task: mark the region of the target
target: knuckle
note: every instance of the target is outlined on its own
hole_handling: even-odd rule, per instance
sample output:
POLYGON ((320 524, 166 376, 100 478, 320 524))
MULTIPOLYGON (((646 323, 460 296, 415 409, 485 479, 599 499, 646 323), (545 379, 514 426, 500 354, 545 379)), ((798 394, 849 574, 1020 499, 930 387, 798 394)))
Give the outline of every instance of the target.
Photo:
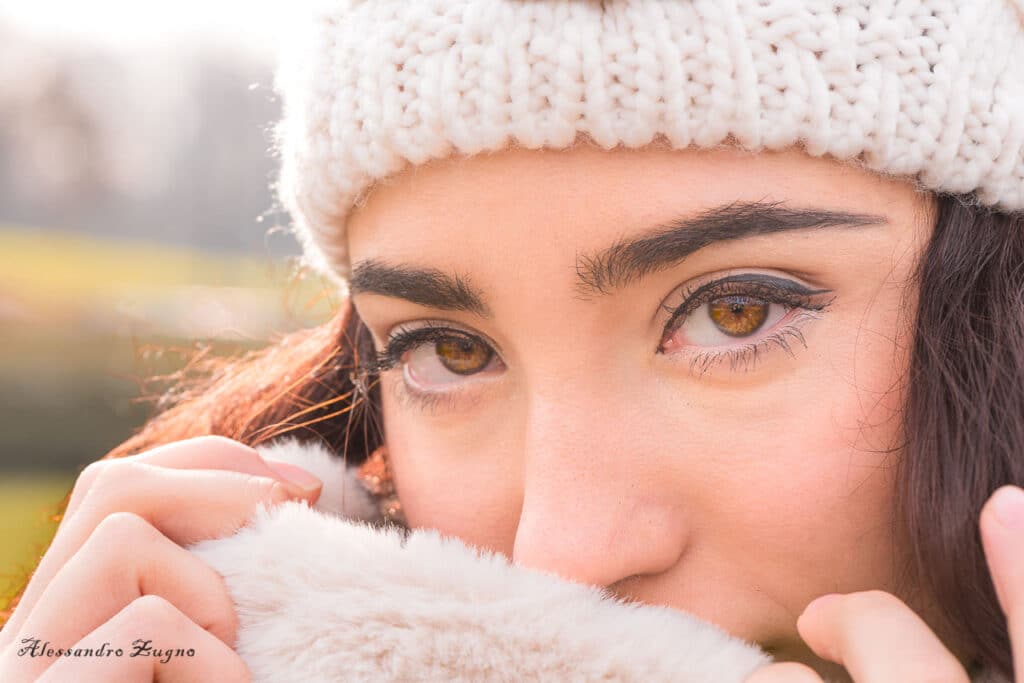
POLYGON ((97 526, 92 535, 101 542, 112 541, 131 549, 135 553, 140 545, 151 543, 156 537, 159 532, 146 520, 141 516, 131 511, 116 511, 105 516, 97 526))
POLYGON ((111 502, 122 490, 123 483, 128 471, 138 466, 133 463, 124 461, 120 459, 110 459, 93 462, 85 468, 73 487, 69 507, 82 508, 88 507, 95 513, 116 508, 111 502))
POLYGON ((102 459, 91 462, 83 469, 78 478, 77 483, 87 483, 93 480, 101 470, 107 467, 113 460, 102 459))
POLYGON ((99 476, 101 472, 109 466, 111 462, 110 460, 98 460, 90 463, 84 468, 77 478, 72 490, 72 498, 80 498, 85 495, 99 476))
POLYGON ((221 637, 233 647, 235 643, 239 624, 238 617, 233 608, 226 608, 208 614, 198 622, 193 620, 165 598, 157 594, 145 594, 131 601, 122 611, 120 616, 123 621, 121 629, 143 630, 147 632, 180 632, 191 629, 203 629, 215 636, 221 637))
POLYGON ((91 584, 96 589, 121 595, 127 585, 135 586, 138 582, 138 573, 149 555, 154 542, 159 532, 140 516, 132 512, 118 511, 107 515, 101 519, 72 560, 79 566, 89 566, 94 577, 91 584))
POLYGON ((140 464, 133 461, 115 459, 106 462, 104 467, 98 469, 89 491, 108 493, 112 489, 117 490, 125 481, 136 477, 140 471, 140 464))
POLYGON ((239 617, 225 587, 221 588, 222 593, 216 597, 210 594, 210 599, 205 602, 201 611, 194 615, 194 622, 198 628, 205 630, 232 648, 236 645, 238 631, 240 627, 239 617))
POLYGON ((169 629, 177 629, 182 627, 187 618, 168 600, 156 594, 147 594, 134 599, 123 611, 124 617, 131 624, 148 628, 169 629))

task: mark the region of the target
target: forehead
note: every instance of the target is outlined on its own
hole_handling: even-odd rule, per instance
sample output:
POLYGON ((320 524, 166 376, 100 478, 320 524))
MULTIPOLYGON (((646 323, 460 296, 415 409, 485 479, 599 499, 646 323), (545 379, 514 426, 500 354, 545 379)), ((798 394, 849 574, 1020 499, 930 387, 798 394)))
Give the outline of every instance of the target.
POLYGON ((468 253, 496 259, 532 244, 544 244, 548 253, 561 249, 582 250, 603 246, 660 220, 736 201, 781 201, 790 205, 856 212, 875 207, 892 221, 911 221, 923 200, 909 181, 888 178, 827 157, 813 157, 798 148, 755 153, 733 148, 672 150, 651 148, 604 150, 586 144, 571 149, 543 150, 509 149, 494 153, 444 159, 408 168, 374 188, 365 204, 351 213, 346 234, 351 262, 374 257, 442 266, 460 264, 468 253))

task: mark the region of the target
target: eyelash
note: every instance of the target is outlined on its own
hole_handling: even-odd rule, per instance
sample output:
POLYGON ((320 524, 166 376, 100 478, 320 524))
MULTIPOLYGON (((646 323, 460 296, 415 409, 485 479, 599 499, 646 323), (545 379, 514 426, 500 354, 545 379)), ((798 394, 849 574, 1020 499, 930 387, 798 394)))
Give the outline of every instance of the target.
MULTIPOLYGON (((671 315, 664 329, 657 353, 663 353, 661 347, 695 310, 706 304, 727 296, 743 296, 758 302, 782 305, 791 309, 800 309, 806 312, 766 337, 755 342, 717 351, 694 353, 689 366, 691 374, 696 367, 702 376, 711 366, 728 359, 733 372, 741 362, 747 371, 750 364, 756 364, 759 352, 775 343, 793 357, 786 337, 791 336, 807 346, 799 327, 807 319, 815 318, 834 301, 834 297, 822 303, 815 303, 815 295, 831 292, 827 289, 810 290, 788 279, 760 274, 744 274, 727 277, 685 290, 682 295, 683 303, 675 307, 661 306, 671 315)), ((445 340, 464 339, 479 343, 486 343, 474 336, 440 324, 429 322, 410 330, 401 328, 391 336, 382 352, 374 353, 370 360, 360 364, 360 370, 372 374, 384 372, 399 364, 404 353, 423 344, 445 340)), ((423 409, 435 409, 446 401, 451 406, 459 391, 437 392, 418 392, 405 387, 405 382, 400 382, 401 398, 413 399, 423 409)))
MULTIPOLYGON (((401 327, 390 337, 383 351, 372 355, 369 361, 360 364, 360 370, 369 374, 378 374, 391 369, 401 362, 401 356, 408 350, 417 348, 422 345, 444 340, 461 339, 482 343, 477 337, 440 324, 429 322, 410 330, 401 327)), ((397 390, 396 397, 400 400, 411 401, 424 410, 432 410, 439 407, 451 407, 460 392, 456 391, 440 392, 421 392, 409 389, 404 381, 396 383, 397 390)))
POLYGON ((744 371, 749 370, 749 365, 755 365, 760 351, 776 343, 793 358, 793 354, 786 340, 787 335, 795 338, 806 348, 807 344, 799 328, 805 321, 818 317, 819 313, 831 305, 835 297, 821 303, 815 303, 815 296, 833 291, 826 289, 808 289, 788 279, 760 274, 743 274, 726 277, 685 291, 682 295, 683 303, 675 307, 661 307, 671 314, 659 345, 659 349, 678 328, 675 322, 680 318, 684 320, 696 310, 708 303, 727 296, 743 296, 758 302, 782 305, 790 309, 800 309, 805 312, 771 334, 754 342, 735 346, 723 350, 694 353, 689 368, 691 373, 698 367, 700 377, 712 366, 724 360, 730 361, 730 371, 735 371, 739 363, 744 363, 744 371))

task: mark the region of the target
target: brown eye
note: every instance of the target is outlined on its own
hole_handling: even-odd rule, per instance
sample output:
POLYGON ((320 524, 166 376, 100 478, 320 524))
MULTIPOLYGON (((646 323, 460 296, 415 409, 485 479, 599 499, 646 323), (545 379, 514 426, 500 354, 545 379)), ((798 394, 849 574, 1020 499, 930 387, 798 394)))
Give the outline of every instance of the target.
POLYGON ((493 354, 493 350, 486 346, 469 339, 455 337, 440 340, 435 343, 435 352, 445 368, 456 374, 469 375, 480 371, 486 367, 493 354))
POLYGON ((732 337, 742 337, 750 335, 762 326, 767 318, 770 304, 743 296, 731 296, 718 299, 709 303, 709 315, 711 319, 722 332, 732 337))

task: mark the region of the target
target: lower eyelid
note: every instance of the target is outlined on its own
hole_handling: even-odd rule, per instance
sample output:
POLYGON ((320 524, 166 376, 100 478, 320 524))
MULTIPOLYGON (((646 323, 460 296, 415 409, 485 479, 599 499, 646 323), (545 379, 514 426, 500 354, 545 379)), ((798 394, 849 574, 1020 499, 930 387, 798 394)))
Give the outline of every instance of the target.
MULTIPOLYGON (((413 383, 407 378, 408 364, 403 362, 395 366, 400 370, 398 381, 404 394, 409 399, 420 403, 435 404, 439 401, 458 402, 461 398, 460 394, 476 391, 480 388, 475 385, 486 383, 488 377, 506 366, 495 349, 492 356, 485 368, 470 375, 465 376, 465 380, 455 383, 456 387, 452 389, 432 391, 413 388, 413 383)), ((416 350, 419 346, 413 346, 404 353, 410 353, 416 350)), ((485 340, 480 340, 480 344, 487 344, 485 340)), ((429 345, 433 342, 426 342, 422 345, 429 345)))
POLYGON ((397 378, 394 393, 400 403, 407 406, 411 405, 424 412, 437 410, 439 408, 452 409, 458 406, 464 397, 462 396, 464 389, 460 389, 438 392, 424 392, 411 388, 404 377, 404 369, 401 376, 397 378))
MULTIPOLYGON (((808 345, 803 335, 803 325, 820 318, 819 311, 801 310, 786 322, 777 323, 775 330, 747 343, 740 343, 725 347, 716 347, 703 351, 680 351, 667 353, 671 360, 678 362, 688 361, 691 374, 695 366, 701 368, 701 377, 710 369, 720 364, 726 360, 730 361, 730 371, 735 371, 738 364, 743 363, 746 371, 751 363, 756 367, 758 358, 763 354, 775 351, 777 346, 781 346, 778 351, 785 352, 790 339, 794 339, 807 349, 808 345)), ((788 351, 789 355, 793 357, 793 351, 788 351)))

